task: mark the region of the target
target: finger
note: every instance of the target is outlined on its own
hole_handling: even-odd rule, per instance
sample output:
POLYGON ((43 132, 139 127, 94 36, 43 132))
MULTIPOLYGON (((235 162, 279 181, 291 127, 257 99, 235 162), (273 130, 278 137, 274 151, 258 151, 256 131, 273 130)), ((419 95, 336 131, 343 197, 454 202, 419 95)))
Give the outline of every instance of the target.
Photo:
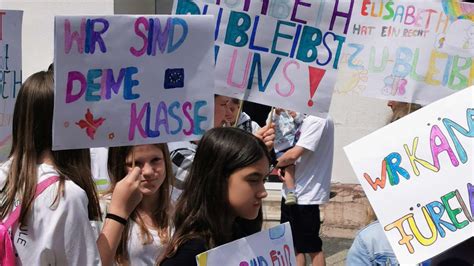
POLYGON ((265 142, 274 141, 275 139, 275 135, 273 134, 274 135, 270 135, 263 138, 264 143, 265 142))
POLYGON ((275 135, 270 135, 263 138, 264 143, 265 142, 267 142, 274 141, 275 137, 275 135))
POLYGON ((133 182, 141 180, 140 179, 140 175, 141 169, 138 167, 134 167, 124 179, 128 180, 133 182))
POLYGON ((268 128, 263 134, 264 137, 271 136, 271 135, 275 135, 275 130, 272 128, 268 128))
POLYGON ((283 182, 285 182, 286 179, 285 178, 284 173, 279 173, 279 179, 283 182))
POLYGON ((264 142, 266 147, 270 149, 272 149, 274 145, 274 142, 272 141, 268 141, 264 142))
POLYGON ((261 129, 256 132, 260 134, 263 135, 264 134, 267 129, 268 131, 268 127, 269 125, 268 124, 264 126, 260 128, 261 129))
POLYGON ((261 134, 261 130, 257 131, 255 134, 254 132, 254 136, 263 141, 263 135, 261 134))

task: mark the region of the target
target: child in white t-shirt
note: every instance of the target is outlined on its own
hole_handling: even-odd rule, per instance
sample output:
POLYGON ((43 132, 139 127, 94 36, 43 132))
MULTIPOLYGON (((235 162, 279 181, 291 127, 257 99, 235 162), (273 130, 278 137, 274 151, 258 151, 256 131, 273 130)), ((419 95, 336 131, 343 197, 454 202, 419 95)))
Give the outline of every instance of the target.
MULTIPOLYGON (((334 124, 330 116, 326 119, 308 115, 304 120, 300 128, 300 136, 295 146, 284 153, 279 159, 277 166, 279 168, 290 166, 294 164, 295 169, 296 191, 298 195, 298 201, 296 205, 289 206, 285 204, 285 196, 288 191, 287 187, 283 186, 280 223, 290 222, 297 261, 304 262, 305 258, 304 254, 307 253, 311 258, 313 265, 324 265, 324 255, 322 251, 322 241, 319 235, 321 223, 319 205, 323 204, 329 200, 334 146, 334 124)), ((286 175, 282 178, 287 179, 286 175)))
POLYGON ((255 134, 259 129, 260 131, 260 126, 254 121, 252 121, 251 117, 246 113, 238 109, 240 109, 241 100, 234 98, 230 98, 228 105, 231 112, 232 113, 226 114, 226 119, 232 127, 233 126, 242 129, 246 131, 255 134), (238 112, 241 111, 240 113, 238 112))
MULTIPOLYGON (((0 251, 1 263, 15 263, 19 265, 88 265, 109 264, 108 251, 114 252, 118 242, 114 240, 114 236, 121 233, 121 224, 107 220, 99 237, 90 222, 100 219, 100 209, 94 182, 91 176, 89 149, 52 151, 52 131, 54 100, 52 69, 33 74, 22 85, 16 100, 13 117, 12 147, 9 160, 0 166, 0 219, 3 223, 12 219, 12 214, 19 210, 19 216, 9 229, 10 233, 0 235, 6 238, 11 237, 11 243, 6 239, 2 239, 6 245, 0 251), (51 181, 35 198, 35 192, 45 180, 51 181)), ((110 211, 128 218, 128 209, 134 208, 141 194, 135 193, 139 182, 134 175, 125 178, 127 182, 117 183, 117 193, 113 194, 110 211)))
POLYGON ((154 265, 157 258, 163 253, 165 244, 168 243, 170 236, 170 216, 171 208, 170 193, 172 178, 172 169, 167 144, 150 144, 146 145, 115 147, 109 148, 108 161, 108 166, 112 188, 132 169, 132 164, 140 168, 140 178, 141 182, 139 188, 143 196, 142 200, 132 212, 129 220, 122 234, 119 247, 115 255, 115 261, 117 264, 134 265, 154 265))
MULTIPOLYGON (((275 125, 275 138, 274 147, 277 159, 286 151, 293 147, 297 141, 298 135, 297 137, 298 130, 302 123, 305 115, 292 111, 279 108, 275 108, 272 121, 275 125)), ((283 182, 288 189, 285 204, 289 205, 293 205, 297 203, 297 196, 295 192, 294 167, 286 167, 280 170, 280 176, 284 176, 283 182)), ((268 118, 270 120, 270 113, 268 118)))

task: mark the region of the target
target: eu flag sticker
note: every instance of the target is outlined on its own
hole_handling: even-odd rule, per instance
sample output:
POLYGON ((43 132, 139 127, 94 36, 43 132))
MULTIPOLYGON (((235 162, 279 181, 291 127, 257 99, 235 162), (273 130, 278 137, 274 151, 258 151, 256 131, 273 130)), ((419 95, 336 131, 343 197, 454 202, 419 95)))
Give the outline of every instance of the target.
POLYGON ((176 68, 172 69, 166 69, 165 73, 164 82, 164 88, 167 89, 180 88, 184 87, 184 69, 182 68, 176 68))

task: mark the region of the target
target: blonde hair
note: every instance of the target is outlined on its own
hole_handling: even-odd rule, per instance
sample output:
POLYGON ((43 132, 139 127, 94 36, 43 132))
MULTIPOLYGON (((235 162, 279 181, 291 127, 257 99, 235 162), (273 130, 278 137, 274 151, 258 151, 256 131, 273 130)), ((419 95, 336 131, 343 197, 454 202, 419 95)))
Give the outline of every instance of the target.
POLYGON ((395 121, 415 111, 416 111, 422 107, 421 105, 413 103, 397 102, 396 103, 392 108, 393 108, 393 113, 390 119, 390 123, 395 121))

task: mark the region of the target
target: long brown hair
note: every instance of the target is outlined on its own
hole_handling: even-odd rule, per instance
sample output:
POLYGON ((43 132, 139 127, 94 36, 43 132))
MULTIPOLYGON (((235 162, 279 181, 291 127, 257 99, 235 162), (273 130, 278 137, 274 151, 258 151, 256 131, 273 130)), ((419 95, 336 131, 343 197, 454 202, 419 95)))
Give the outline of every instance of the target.
MULTIPOLYGON (((166 144, 151 144, 158 148, 163 152, 166 175, 164 180, 158 191, 158 198, 155 211, 153 209, 153 222, 157 227, 158 235, 162 242, 168 242, 170 236, 169 234, 171 210, 170 193, 170 189, 172 185, 172 170, 171 161, 168 148, 166 144)), ((127 175, 126 159, 131 153, 134 146, 124 146, 120 147, 114 147, 109 149, 108 160, 108 169, 111 182, 111 187, 110 192, 112 192, 115 185, 127 175)), ((115 257, 116 262, 120 264, 129 264, 129 256, 127 248, 128 239, 132 228, 128 222, 122 233, 122 235, 115 257)), ((131 213, 130 218, 139 225, 141 233, 143 237, 143 244, 152 244, 153 238, 150 232, 137 212, 138 207, 131 213)))
MULTIPOLYGON (((12 146, 10 154, 11 164, 7 176, 6 184, 2 190, 2 204, 0 208, 0 215, 3 220, 13 208, 16 196, 20 196, 21 201, 20 226, 27 223, 26 217, 32 207, 37 181, 37 162, 47 153, 51 154, 54 167, 60 175, 60 191, 64 189, 64 182, 67 177, 86 192, 89 201, 88 208, 89 219, 95 220, 100 218, 100 211, 97 193, 95 189, 95 185, 91 177, 90 164, 90 155, 88 149, 57 151, 51 151, 52 143, 52 128, 54 96, 53 87, 53 76, 52 71, 41 71, 30 76, 21 87, 15 104, 13 116, 12 146)), ((60 200, 61 193, 59 192, 55 200, 60 200)))
MULTIPOLYGON (((249 133, 237 128, 223 127, 225 128, 214 128, 206 132, 199 143, 194 160, 184 186, 184 190, 177 202, 174 219, 175 232, 164 254, 156 263, 160 263, 163 259, 172 257, 181 245, 192 239, 202 239, 208 249, 231 241, 236 235, 234 229, 237 220, 233 220, 232 210, 228 198, 228 180, 231 174, 237 170, 255 163, 264 157, 270 161, 270 156, 264 142, 249 133)), ((260 214, 253 222, 261 225, 262 216, 260 214)))

